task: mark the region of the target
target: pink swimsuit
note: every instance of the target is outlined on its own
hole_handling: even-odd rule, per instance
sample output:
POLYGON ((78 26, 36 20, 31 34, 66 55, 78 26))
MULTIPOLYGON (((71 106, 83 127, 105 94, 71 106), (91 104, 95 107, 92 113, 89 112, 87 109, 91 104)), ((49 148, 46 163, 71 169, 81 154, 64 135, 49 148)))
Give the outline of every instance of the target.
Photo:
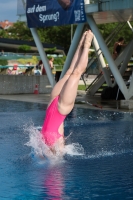
POLYGON ((62 123, 66 117, 66 115, 63 115, 59 113, 58 108, 58 102, 59 96, 57 96, 52 102, 49 106, 46 111, 46 114, 44 122, 41 133, 43 134, 43 139, 44 137, 45 142, 48 146, 52 146, 57 140, 58 139, 62 136, 58 131, 59 128, 62 123))

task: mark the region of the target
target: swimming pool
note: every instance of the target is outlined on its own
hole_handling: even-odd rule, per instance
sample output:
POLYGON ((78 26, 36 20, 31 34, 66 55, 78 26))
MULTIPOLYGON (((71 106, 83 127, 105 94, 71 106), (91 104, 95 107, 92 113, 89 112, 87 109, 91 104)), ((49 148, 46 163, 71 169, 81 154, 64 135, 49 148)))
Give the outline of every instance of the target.
POLYGON ((97 200, 118 200, 133 199, 133 124, 133 113, 129 113, 98 110, 75 108, 67 118, 65 122, 65 135, 68 136, 66 142, 66 153, 64 158, 55 160, 53 162, 48 160, 43 160, 36 156, 34 149, 37 145, 37 141, 33 140, 33 146, 28 146, 32 134, 36 134, 36 127, 41 126, 44 118, 46 106, 40 104, 20 102, 14 101, 0 100, 0 183, 0 200, 10 199, 21 200, 72 200, 82 199, 97 200))

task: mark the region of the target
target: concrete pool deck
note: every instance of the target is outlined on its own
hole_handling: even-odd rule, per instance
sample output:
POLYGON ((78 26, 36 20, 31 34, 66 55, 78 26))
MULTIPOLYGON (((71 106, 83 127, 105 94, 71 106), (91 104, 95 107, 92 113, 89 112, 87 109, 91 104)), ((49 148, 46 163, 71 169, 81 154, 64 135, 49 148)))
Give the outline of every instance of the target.
MULTIPOLYGON (((86 103, 86 96, 84 91, 78 91, 77 97, 76 98, 75 107, 87 108, 94 109, 107 110, 118 111, 133 112, 133 109, 126 109, 120 108, 120 101, 112 100, 102 100, 100 96, 87 96, 87 99, 88 103, 86 103), (94 105, 96 106, 93 106, 94 105)), ((4 100, 21 101, 26 102, 39 103, 47 105, 49 101, 50 97, 50 94, 18 94, 16 95, 0 95, 0 100, 4 100)))

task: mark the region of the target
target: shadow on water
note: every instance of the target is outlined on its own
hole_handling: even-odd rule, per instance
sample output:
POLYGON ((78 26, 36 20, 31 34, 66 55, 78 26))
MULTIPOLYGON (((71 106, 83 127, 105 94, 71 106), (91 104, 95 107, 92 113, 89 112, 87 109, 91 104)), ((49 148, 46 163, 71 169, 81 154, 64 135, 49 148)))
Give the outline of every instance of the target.
POLYGON ((0 198, 1 200, 8 199, 39 200, 43 199, 50 200, 54 199, 59 200, 61 199, 66 200, 70 199, 75 200, 80 199, 105 200, 118 200, 133 199, 133 172, 132 168, 133 164, 133 125, 132 121, 133 117, 133 113, 105 111, 76 108, 70 113, 65 122, 65 135, 66 139, 65 154, 63 157, 58 157, 50 159, 43 157, 46 152, 46 149, 41 142, 38 127, 42 127, 46 107, 40 104, 9 101, 0 100, 0 120, 1 124, 0 129, 0 173, 1 181, 0 198))

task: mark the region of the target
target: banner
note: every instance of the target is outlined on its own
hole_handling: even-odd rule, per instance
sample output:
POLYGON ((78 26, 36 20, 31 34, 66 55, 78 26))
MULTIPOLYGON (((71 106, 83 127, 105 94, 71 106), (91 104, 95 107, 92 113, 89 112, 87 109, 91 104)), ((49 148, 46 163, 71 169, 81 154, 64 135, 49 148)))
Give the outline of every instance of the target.
POLYGON ((29 29, 30 28, 41 27, 56 26, 70 24, 76 24, 86 22, 86 16, 84 8, 84 0, 27 0, 26 11, 27 21, 29 29))

